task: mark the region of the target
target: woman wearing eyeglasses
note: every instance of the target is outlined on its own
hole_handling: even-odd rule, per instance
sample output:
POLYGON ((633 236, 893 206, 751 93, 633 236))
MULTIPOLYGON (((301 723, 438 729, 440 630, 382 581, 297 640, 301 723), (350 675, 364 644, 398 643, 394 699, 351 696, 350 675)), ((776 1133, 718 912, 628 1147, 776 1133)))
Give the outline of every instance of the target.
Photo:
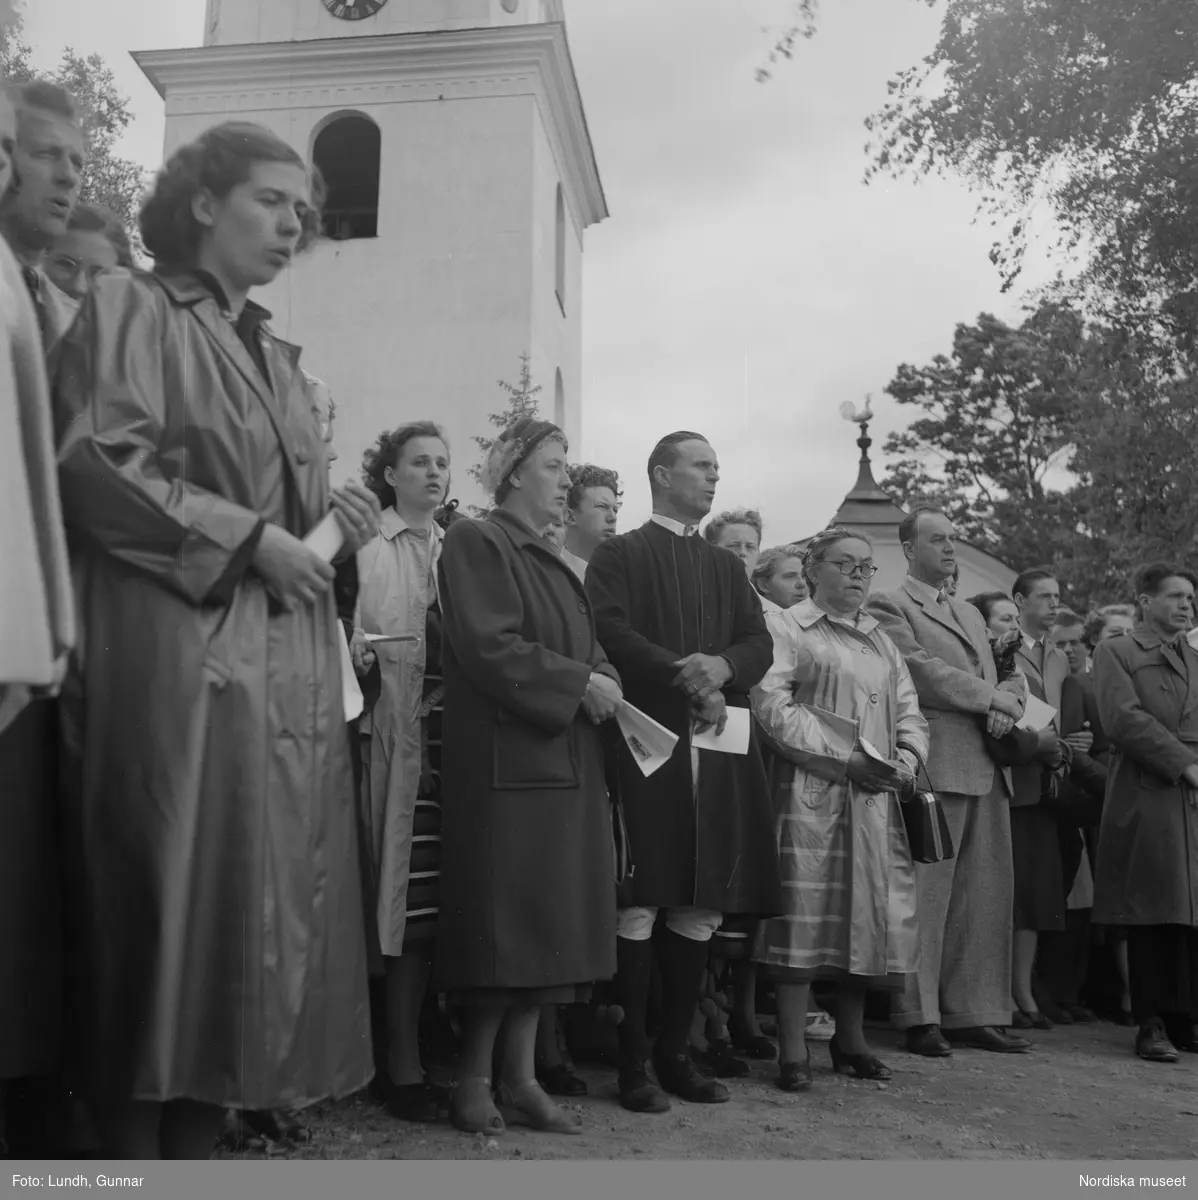
POLYGON ((44 264, 46 274, 51 282, 74 301, 81 302, 90 289, 93 278, 100 271, 119 267, 130 268, 134 265, 129 237, 119 218, 107 208, 81 203, 73 210, 65 233, 60 236, 46 254, 44 264))
POLYGON ((836 1033, 829 1046, 835 1071, 848 1066, 859 1079, 890 1079, 890 1070, 871 1053, 862 1029, 866 987, 899 988, 918 962, 915 871, 897 799, 928 752, 928 726, 920 712, 915 689, 901 655, 873 618, 861 611, 876 572, 869 540, 847 528, 833 527, 816 536, 807 547, 803 568, 812 596, 791 609, 784 628, 776 628, 774 665, 752 694, 753 710, 788 767, 775 773, 775 807, 780 858, 788 912, 763 924, 754 955, 777 988, 782 1090, 797 1091, 812 1085, 810 1057, 804 1038, 810 984, 817 979, 837 982, 836 1033))

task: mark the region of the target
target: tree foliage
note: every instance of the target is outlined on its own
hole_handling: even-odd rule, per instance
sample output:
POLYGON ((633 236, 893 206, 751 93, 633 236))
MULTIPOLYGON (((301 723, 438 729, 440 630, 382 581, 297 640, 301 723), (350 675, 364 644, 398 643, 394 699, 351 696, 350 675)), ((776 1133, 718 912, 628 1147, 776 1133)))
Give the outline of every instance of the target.
POLYGON ((873 135, 867 176, 953 172, 979 192, 981 210, 1002 230, 990 253, 1008 288, 1018 279, 1033 233, 1050 234, 1078 267, 1071 288, 1108 319, 1165 334, 1149 348, 1171 347, 1192 355, 1198 304, 1198 4, 1181 0, 948 0, 939 39, 931 54, 890 81, 891 100, 866 123, 873 135))
MULTIPOLYGON (((1129 578, 1136 565, 1158 559, 1194 565, 1198 538, 1198 490, 1194 489, 1192 464, 1198 460, 1198 389, 1192 381, 1156 377, 1154 370, 1143 371, 1141 364, 1152 364, 1150 356, 1124 353, 1108 369, 1104 385, 1094 391, 1080 421, 1072 465, 1077 481, 1072 493, 1080 527, 1067 567, 1078 591, 1101 598, 1126 599, 1129 578)), ((1121 346, 1126 338, 1114 331, 1103 347, 1121 346)))
MULTIPOLYGON (((886 448, 895 458, 888 483, 902 501, 931 498, 949 508, 970 537, 1019 567, 1048 561, 1071 586, 1074 604, 1126 598, 1128 573, 1153 556, 1193 562, 1198 536, 1198 494, 1190 469, 1198 456, 1198 3, 1186 0, 943 0, 940 36, 931 53, 889 81, 890 100, 866 122, 871 135, 866 179, 943 174, 964 179, 996 233, 990 254, 1007 291, 1017 284, 1034 240, 1054 247, 1063 266, 1045 304, 1015 330, 987 316, 957 330, 952 353, 921 368, 901 367, 888 392, 920 413, 907 431, 891 438, 886 448)), ((796 4, 796 24, 770 60, 789 56, 800 36, 811 36, 814 8, 796 4)))
POLYGON ((901 365, 886 390, 899 404, 920 411, 905 431, 889 435, 884 450, 892 460, 886 486, 905 504, 933 502, 949 510, 966 538, 1008 562, 1026 564, 1054 558, 1053 528, 1066 515, 1064 496, 1049 484, 1069 461, 1076 416, 1084 401, 1076 382, 1087 355, 1087 336, 1081 319, 1069 309, 1044 305, 1016 329, 986 313, 973 325, 957 325, 951 355, 938 355, 926 366, 901 365))
POLYGON ((780 61, 792 59, 800 40, 809 39, 815 35, 819 0, 792 0, 790 19, 780 29, 771 31, 772 44, 764 64, 756 70, 757 82, 764 82, 771 78, 774 70, 780 61))
POLYGON ((904 506, 930 502, 948 511, 966 538, 1016 568, 1052 565, 1078 607, 1126 598, 1127 580, 1137 564, 1157 557, 1185 561, 1192 558, 1198 533, 1198 491, 1193 489, 1189 464, 1198 459, 1198 391, 1193 383, 1167 375, 1134 337, 1115 327, 1085 323, 1077 311, 1056 303, 1040 305, 1016 328, 983 313, 974 324, 957 326, 951 355, 939 355, 923 366, 901 365, 886 390, 899 403, 919 411, 906 430, 889 436, 884 449, 892 463, 884 484, 904 506))
POLYGON ((119 216, 136 241, 138 213, 147 182, 146 174, 139 164, 120 157, 115 151, 116 143, 132 120, 128 99, 118 91, 113 74, 99 55, 79 56, 70 47, 64 50, 57 67, 52 72, 40 72, 32 65, 30 48, 23 40, 20 15, 17 11, 7 25, 0 21, 0 74, 16 84, 41 77, 61 85, 76 99, 83 113, 86 159, 80 194, 81 202, 106 206, 119 216))
MULTIPOLYGON (((530 355, 526 352, 520 356, 520 371, 516 385, 500 379, 497 384, 507 396, 507 404, 503 410, 488 415, 488 422, 500 433, 521 417, 538 415, 539 410, 537 397, 542 391, 541 385, 533 385, 530 364, 530 355)), ((468 469, 468 473, 475 482, 481 484, 481 473, 488 454, 495 441, 496 437, 474 436, 472 439, 479 449, 479 461, 468 469)), ((483 511, 476 506, 469 506, 472 513, 477 516, 483 511)))

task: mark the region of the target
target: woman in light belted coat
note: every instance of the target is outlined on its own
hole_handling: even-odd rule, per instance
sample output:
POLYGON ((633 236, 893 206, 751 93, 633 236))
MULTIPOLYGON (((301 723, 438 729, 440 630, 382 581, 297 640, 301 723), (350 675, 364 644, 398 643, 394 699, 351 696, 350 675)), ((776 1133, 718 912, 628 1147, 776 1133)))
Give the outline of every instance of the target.
POLYGON ((440 806, 438 782, 424 762, 422 710, 425 702, 430 628, 434 647, 439 643, 436 577, 443 531, 434 519, 449 482, 450 453, 443 429, 424 420, 382 434, 363 460, 363 480, 383 505, 379 534, 357 556, 359 588, 353 652, 356 670, 363 671, 371 651, 379 666, 380 696, 359 724, 362 764, 360 807, 365 858, 367 938, 373 975, 384 975, 384 1057, 380 1057, 375 1084, 391 1114, 403 1120, 436 1121, 439 1104, 421 1065, 417 1036, 419 1017, 429 982, 436 925, 440 856, 440 806))
POLYGON ((918 966, 915 870, 895 792, 907 784, 928 751, 928 731, 904 658, 872 617, 861 611, 875 570, 871 545, 862 535, 835 527, 812 539, 803 565, 813 598, 791 608, 775 629, 774 665, 752 693, 752 709, 784 764, 772 774, 779 854, 788 911, 762 924, 754 956, 777 989, 780 1039, 780 1087, 793 1092, 812 1085, 810 1055, 804 1044, 809 987, 818 978, 838 982, 837 1031, 830 1045, 834 1070, 846 1065, 863 1079, 888 1080, 891 1071, 868 1050, 862 1027, 866 985, 899 986, 918 966))

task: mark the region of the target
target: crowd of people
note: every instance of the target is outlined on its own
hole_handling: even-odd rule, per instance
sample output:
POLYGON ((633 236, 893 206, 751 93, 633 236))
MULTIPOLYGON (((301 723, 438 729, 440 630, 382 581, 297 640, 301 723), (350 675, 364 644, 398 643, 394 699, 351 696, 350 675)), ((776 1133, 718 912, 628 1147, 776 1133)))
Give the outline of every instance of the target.
POLYGON ((639 1115, 725 1100, 750 1059, 776 1060, 783 1091, 813 1087, 811 1042, 827 1039, 832 1067, 868 1081, 891 1077, 865 1035, 871 1020, 890 1020, 914 1055, 1029 1051, 1027 1032, 1107 1014, 1136 1028, 1134 1053, 1160 1064, 1198 1050, 1198 656, 1193 641, 1195 577, 1184 564, 1148 563, 1128 584, 1133 603, 1075 615, 1050 570, 1024 569, 1010 592, 958 597, 957 531, 943 511, 915 509, 898 529, 909 572, 899 586, 875 592, 872 542, 851 527, 764 549, 762 516, 749 508, 711 515, 720 475, 715 448, 695 430, 661 437, 646 462, 652 518, 620 533, 621 482, 613 470, 572 463, 564 431, 532 414, 513 422, 489 449, 481 476, 494 505, 478 520, 456 510, 449 440, 431 416, 384 431, 362 461, 361 481, 332 488, 333 399, 250 296, 287 268, 319 230, 320 179, 269 130, 240 122, 213 126, 166 161, 139 215, 150 270, 133 269, 128 234, 110 213, 77 204, 85 150, 78 108, 62 89, 35 81, 0 99, 0 384, 6 553, 0 633, 0 1085, 11 1148, 142 1158, 208 1156, 230 1109, 275 1127, 314 1102, 369 1089, 393 1117, 493 1136, 512 1124, 574 1135, 581 1118, 552 1098, 588 1092, 574 1064, 587 1053, 615 1068, 618 1103, 639 1115), (933 794, 952 852, 917 862, 906 814, 933 794), (673 748, 647 772, 628 714, 668 730, 673 748), (1116 982, 1108 1005, 1094 979, 1106 961, 1116 982), (455 1065, 449 1088, 430 1069, 448 1055, 455 1065))

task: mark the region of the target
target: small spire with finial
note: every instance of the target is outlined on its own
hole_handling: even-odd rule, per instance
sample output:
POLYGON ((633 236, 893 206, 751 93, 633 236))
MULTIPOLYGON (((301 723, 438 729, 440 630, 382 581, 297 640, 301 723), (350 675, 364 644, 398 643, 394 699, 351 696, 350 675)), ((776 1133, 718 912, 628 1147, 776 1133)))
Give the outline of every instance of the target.
POLYGON ((839 406, 842 418, 859 426, 859 436, 856 443, 860 449, 859 472, 857 483, 846 499, 890 502, 890 497, 879 486, 873 476, 869 450, 872 444, 868 429, 874 415, 872 409, 872 394, 866 394, 864 407, 860 409, 851 401, 845 401, 839 406))

